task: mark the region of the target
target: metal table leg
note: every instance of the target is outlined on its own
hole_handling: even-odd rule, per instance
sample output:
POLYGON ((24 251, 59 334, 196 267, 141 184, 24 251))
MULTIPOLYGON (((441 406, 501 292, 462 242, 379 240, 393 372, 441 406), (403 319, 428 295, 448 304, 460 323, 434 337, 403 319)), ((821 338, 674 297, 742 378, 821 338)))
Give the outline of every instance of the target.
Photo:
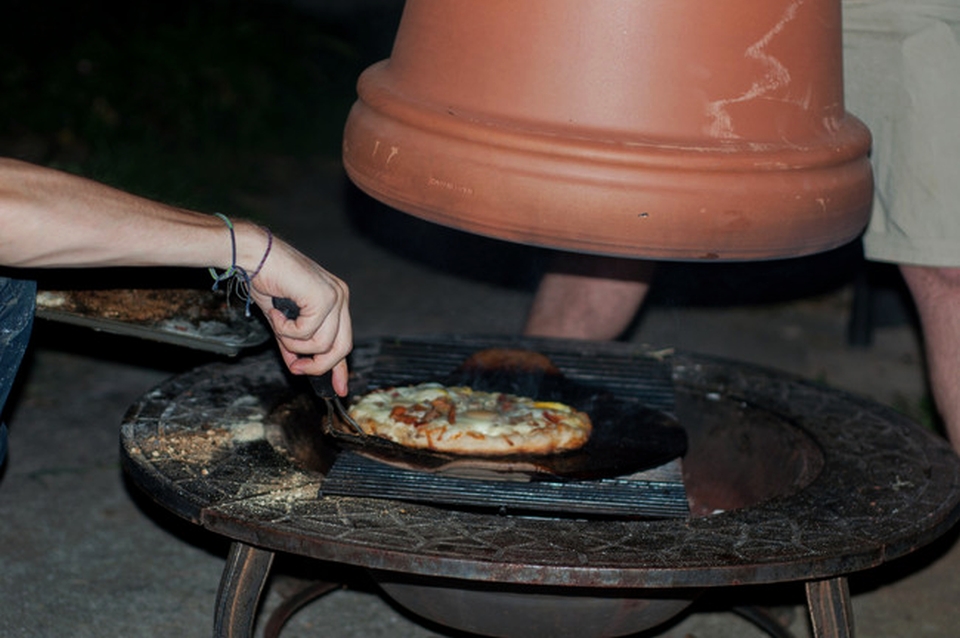
POLYGON ((231 546, 218 590, 214 622, 214 638, 253 638, 257 607, 270 568, 274 558, 274 552, 257 548, 235 541, 231 546))
POLYGON ((814 638, 853 638, 853 618, 848 583, 844 576, 830 579, 806 582, 806 591, 814 638))
POLYGON ((327 582, 317 582, 308 585, 279 605, 268 619, 264 628, 263 638, 278 638, 285 623, 299 610, 311 602, 338 588, 339 584, 327 582))

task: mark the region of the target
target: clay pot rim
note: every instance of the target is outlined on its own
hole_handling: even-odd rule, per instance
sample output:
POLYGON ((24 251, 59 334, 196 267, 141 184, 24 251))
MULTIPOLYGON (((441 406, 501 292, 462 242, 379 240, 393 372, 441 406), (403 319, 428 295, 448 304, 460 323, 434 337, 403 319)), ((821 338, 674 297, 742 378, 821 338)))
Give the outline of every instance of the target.
POLYGON ((445 107, 409 96, 390 87, 391 79, 387 71, 389 58, 368 67, 360 76, 357 86, 359 99, 350 110, 365 107, 402 126, 420 130, 427 134, 450 138, 462 143, 476 143, 486 147, 499 147, 510 152, 542 156, 579 158, 595 164, 623 165, 638 168, 733 173, 744 171, 792 171, 808 169, 829 169, 862 160, 869 152, 872 142, 870 131, 858 118, 846 112, 829 133, 799 141, 786 141, 782 144, 727 138, 702 139, 686 141, 650 138, 642 141, 617 138, 631 133, 571 125, 567 127, 538 127, 452 107, 445 107))

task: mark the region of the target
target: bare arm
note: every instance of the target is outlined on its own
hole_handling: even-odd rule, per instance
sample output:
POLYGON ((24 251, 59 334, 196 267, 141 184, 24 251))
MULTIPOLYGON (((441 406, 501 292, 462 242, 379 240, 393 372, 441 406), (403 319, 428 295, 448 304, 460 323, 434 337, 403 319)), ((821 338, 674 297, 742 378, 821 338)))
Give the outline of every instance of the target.
MULTIPOLYGON (((230 268, 232 257, 230 234, 223 222, 216 217, 158 203, 83 178, 18 161, 0 158, 0 265, 18 267, 164 266, 230 268)), ((352 332, 348 308, 349 294, 346 284, 283 241, 275 238, 267 258, 252 284, 251 297, 267 317, 275 333, 284 360, 293 373, 319 374, 333 367, 335 389, 345 395, 347 386, 345 357, 352 346, 352 332), (291 298, 302 310, 294 322, 272 307, 272 297, 291 298)), ((235 222, 237 265, 253 274, 267 249, 268 237, 264 230, 248 222, 235 222)))

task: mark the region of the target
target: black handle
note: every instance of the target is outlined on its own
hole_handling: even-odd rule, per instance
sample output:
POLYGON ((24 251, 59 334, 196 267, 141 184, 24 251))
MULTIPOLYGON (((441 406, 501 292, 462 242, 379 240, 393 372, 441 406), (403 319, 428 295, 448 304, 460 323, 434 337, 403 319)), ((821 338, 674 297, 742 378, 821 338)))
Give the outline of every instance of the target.
POLYGON ((274 308, 280 310, 288 320, 296 320, 300 314, 300 307, 291 299, 288 298, 272 297, 272 304, 274 308))
POLYGON ((330 399, 334 399, 338 396, 335 391, 332 384, 332 370, 318 376, 310 375, 308 378, 313 390, 320 398, 325 400, 330 399))
MULTIPOLYGON (((338 396, 335 391, 332 384, 332 370, 318 376, 309 375, 309 381, 315 393, 322 399, 332 399, 338 396)), ((272 300, 273 307, 281 311, 288 320, 295 320, 299 317, 300 309, 298 305, 292 300, 288 298, 273 297, 272 300)))

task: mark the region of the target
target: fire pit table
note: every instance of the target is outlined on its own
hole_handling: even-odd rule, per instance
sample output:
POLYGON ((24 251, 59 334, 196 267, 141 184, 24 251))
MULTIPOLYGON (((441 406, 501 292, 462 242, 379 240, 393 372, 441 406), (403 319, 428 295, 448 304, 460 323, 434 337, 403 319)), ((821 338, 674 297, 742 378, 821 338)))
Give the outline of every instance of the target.
MULTIPOLYGON (((681 463, 690 516, 662 518, 523 515, 377 498, 319 495, 331 453, 320 432, 321 409, 302 380, 289 376, 274 355, 262 355, 227 364, 212 364, 173 378, 146 394, 128 411, 121 430, 124 468, 139 487, 173 513, 234 541, 220 585, 214 620, 215 636, 252 636, 256 606, 276 551, 368 568, 389 594, 418 613, 442 622, 449 610, 418 606, 431 592, 512 605, 517 601, 600 601, 602 622, 616 623, 604 601, 635 610, 653 600, 674 615, 703 589, 791 581, 804 582, 815 636, 851 636, 853 628, 846 576, 911 552, 947 531, 960 517, 960 463, 946 443, 890 408, 796 377, 742 363, 684 352, 656 352, 631 344, 479 337, 389 337, 357 343, 352 366, 358 376, 377 369, 398 377, 421 378, 427 368, 443 374, 475 350, 491 347, 525 348, 546 354, 568 377, 584 383, 601 384, 615 394, 629 397, 639 376, 688 433, 689 448, 681 463), (663 378, 648 375, 650 369, 667 371, 663 378)), ((574 629, 581 636, 615 636, 646 628, 628 624, 574 629)), ((643 620, 648 626, 666 619, 654 613, 643 620)))

